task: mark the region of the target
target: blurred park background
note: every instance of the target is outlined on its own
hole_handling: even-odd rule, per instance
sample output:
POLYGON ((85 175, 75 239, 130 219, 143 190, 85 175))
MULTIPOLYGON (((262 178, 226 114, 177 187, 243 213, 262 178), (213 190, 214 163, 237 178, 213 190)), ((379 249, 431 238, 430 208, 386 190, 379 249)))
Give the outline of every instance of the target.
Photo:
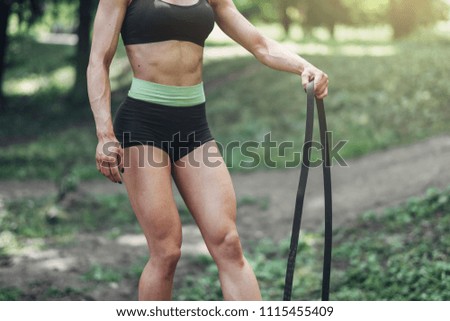
MULTIPOLYGON (((122 187, 110 184, 97 173, 94 160, 96 142, 95 129, 87 97, 85 72, 89 57, 91 29, 97 2, 93 0, 0 0, 0 300, 135 300, 138 276, 148 257, 145 244, 122 187)), ((430 156, 432 142, 447 146, 450 138, 450 29, 449 0, 283 0, 271 1, 233 0, 238 8, 264 34, 279 41, 328 73, 331 79, 329 97, 326 101, 329 126, 335 139, 350 140, 341 153, 346 159, 365 166, 369 178, 381 175, 401 150, 405 164, 413 160, 407 155, 430 156), (424 149, 417 155, 417 143, 424 149)), ((336 208, 341 223, 335 228, 331 300, 450 300, 450 189, 442 181, 446 173, 438 173, 439 181, 415 182, 416 174, 428 168, 411 169, 405 183, 393 181, 384 186, 371 179, 362 189, 379 196, 377 202, 359 208, 336 208), (385 200, 392 194, 387 185, 400 191, 414 191, 401 194, 394 204, 385 200), (356 217, 347 217, 346 213, 360 211, 356 217)), ((262 140, 265 133, 270 132, 275 141, 293 141, 298 151, 303 140, 305 95, 298 76, 269 69, 224 35, 216 26, 206 44, 204 74, 209 121, 213 134, 223 145, 231 141, 262 140)), ((255 269, 265 301, 281 299, 298 168, 285 174, 284 161, 296 157, 291 151, 275 159, 276 169, 259 166, 237 166, 246 157, 238 153, 224 154, 237 188, 239 224, 248 258, 255 269), (269 173, 278 185, 265 187, 263 178, 269 173), (286 214, 282 226, 272 220, 286 214), (263 191, 258 194, 253 193, 252 181, 263 191), (255 221, 259 221, 257 234, 253 229, 255 221)), ((188 211, 177 194, 186 247, 176 279, 174 300, 220 300, 221 295, 216 268, 204 248, 188 211)), ((293 298, 312 300, 320 298, 322 225, 310 224, 302 235, 293 298)), ((121 40, 111 70, 113 113, 127 93, 132 75, 121 40)), ((345 187, 338 176, 334 187, 336 192, 360 185, 351 164, 345 187)), ((445 163, 439 148, 427 164, 430 170, 435 162, 445 163)), ((347 203, 365 203, 355 197, 347 203)), ((255 149, 262 159, 267 156, 259 149, 255 149)))

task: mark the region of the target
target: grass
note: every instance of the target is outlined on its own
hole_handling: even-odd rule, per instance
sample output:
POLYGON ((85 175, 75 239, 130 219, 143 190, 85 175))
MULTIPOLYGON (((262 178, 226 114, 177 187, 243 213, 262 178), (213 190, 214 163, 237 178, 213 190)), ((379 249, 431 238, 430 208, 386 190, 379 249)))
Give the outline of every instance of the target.
MULTIPOLYGON (((86 195, 75 192, 69 195, 61 202, 57 203, 54 196, 35 198, 24 198, 6 201, 0 213, 0 258, 6 258, 21 248, 22 241, 31 238, 39 239, 54 238, 60 245, 70 243, 74 233, 83 233, 104 232, 108 238, 114 239, 125 233, 141 233, 140 227, 136 219, 126 194, 102 195, 86 195)), ((238 199, 237 207, 250 206, 256 206, 261 210, 267 210, 270 200, 265 197, 246 197, 238 199)), ((176 202, 181 221, 183 225, 195 223, 189 211, 181 197, 176 193, 176 202)))
POLYGON ((40 198, 32 198, 16 200, 7 203, 5 213, 1 219, 1 227, 0 231, 3 235, 11 233, 17 237, 22 238, 42 238, 56 236, 63 236, 71 233, 80 232, 106 231, 127 225, 132 231, 138 228, 135 217, 127 200, 126 195, 115 195, 113 196, 99 196, 94 197, 84 196, 71 201, 66 205, 55 204, 54 199, 50 197, 40 198), (95 215, 91 214, 95 211, 95 215))
POLYGON ((89 288, 76 288, 68 286, 62 287, 60 288, 55 286, 47 281, 34 281, 29 283, 25 287, 27 288, 9 287, 0 287, 0 301, 34 301, 38 300, 40 301, 71 300, 73 301, 78 300, 92 300, 89 292, 89 288))
POLYGON ((245 196, 237 200, 237 207, 250 206, 257 206, 258 209, 262 211, 266 211, 269 207, 270 203, 270 199, 266 196, 262 197, 245 196))
POLYGON ((336 238, 337 248, 335 252, 336 263, 341 266, 346 266, 345 277, 334 286, 339 290, 336 294, 337 299, 352 299, 356 297, 366 300, 384 299, 389 300, 450 300, 450 265, 449 261, 450 251, 450 188, 446 191, 429 190, 426 196, 422 199, 414 198, 409 200, 403 208, 389 209, 381 220, 369 212, 358 227, 339 233, 336 238), (361 231, 367 231, 367 236, 362 235, 361 231))
POLYGON ((82 279, 86 281, 103 282, 109 283, 114 282, 119 282, 122 278, 122 274, 119 272, 111 268, 98 265, 93 265, 90 270, 85 273, 82 277, 82 279))
POLYGON ((1 288, 0 286, 0 301, 14 301, 19 300, 19 299, 23 294, 23 293, 19 288, 13 287, 9 287, 1 288))
MULTIPOLYGON (((400 207, 390 209, 381 215, 368 212, 352 227, 335 229, 331 290, 331 300, 450 300, 450 294, 450 192, 450 188, 444 191, 430 190, 423 198, 413 198, 400 207)), ((256 273, 264 300, 281 300, 284 282, 285 267, 289 244, 287 240, 277 244, 267 241, 258 242, 247 256, 256 273)), ((320 300, 320 294, 322 249, 322 235, 306 233, 302 234, 295 274, 293 293, 293 300, 320 300)), ((186 278, 175 294, 177 300, 221 300, 222 296, 219 284, 216 266, 209 256, 199 256, 191 261, 197 272, 186 278)))
MULTIPOLYGON (((421 47, 398 46, 401 53, 386 57, 351 57, 345 56, 305 57, 327 71, 330 77, 330 97, 326 102, 329 129, 333 131, 334 140, 349 140, 342 152, 342 156, 347 158, 363 155, 372 151, 420 140, 433 135, 449 132, 448 125, 450 115, 447 111, 450 92, 444 81, 434 81, 434 79, 445 79, 450 72, 450 64, 442 63, 441 56, 449 53, 448 45, 435 45, 432 49, 421 47)), ((210 101, 209 117, 213 133, 221 142, 252 140, 258 142, 262 141, 264 134, 272 132, 272 139, 279 143, 285 141, 295 141, 294 150, 299 150, 303 135, 305 112, 305 98, 300 86, 299 76, 275 72, 248 58, 249 66, 253 66, 255 71, 209 93, 210 101)), ((243 159, 241 154, 233 157, 227 157, 230 165, 233 161, 234 168, 243 159)), ((261 148, 257 150, 262 160, 267 156, 261 148)), ((279 159, 278 165, 283 168, 283 158, 279 159)), ((292 149, 285 159, 292 159, 292 149)))
POLYGON ((96 135, 90 130, 85 129, 81 130, 75 128, 71 128, 57 134, 48 132, 40 136, 35 140, 29 143, 13 145, 2 150, 1 160, 0 177, 7 178, 15 178, 24 180, 32 178, 48 179, 58 181, 60 178, 69 174, 80 179, 91 177, 93 168, 88 165, 95 161, 93 151, 95 152, 96 143, 92 136, 96 135))
MULTIPOLYGON (((448 132, 450 90, 446 83, 450 69, 450 63, 441 58, 449 55, 449 39, 423 33, 402 42, 392 43, 381 37, 375 39, 343 37, 333 40, 316 39, 302 44, 302 55, 325 70, 330 76, 330 96, 326 101, 329 126, 333 131, 335 140, 349 139, 342 156, 353 157, 392 146, 408 143, 448 132)), ((40 44, 27 37, 15 38, 9 53, 6 80, 8 106, 0 118, 0 179, 52 179, 63 188, 74 189, 80 181, 99 177, 94 165, 95 135, 89 106, 73 103, 67 96, 74 78, 72 63, 74 48, 69 46, 40 44)), ((353 227, 335 230, 333 258, 332 300, 450 300, 450 267, 448 262, 450 243, 450 191, 431 191, 423 198, 409 200, 404 206, 389 210, 381 217, 369 212, 353 227)), ((204 74, 208 100, 208 117, 213 134, 224 145, 232 141, 261 141, 265 133, 271 132, 274 141, 296 141, 295 148, 284 156, 270 155, 281 168, 286 160, 295 159, 293 150, 299 150, 304 130, 304 96, 298 76, 271 70, 249 57, 235 57, 206 63, 204 74)), ((21 241, 30 238, 60 238, 67 241, 72 233, 101 231, 114 238, 126 231, 138 232, 139 228, 125 195, 72 199, 66 206, 56 205, 53 197, 10 201, 0 211, 0 259, 8 260, 21 245, 21 241)), ((264 299, 280 300, 288 245, 287 240, 278 244, 263 240, 254 245, 248 257, 259 279, 264 299)), ((293 299, 318 299, 321 279, 321 234, 302 234, 293 299)), ((193 273, 174 294, 178 300, 219 300, 221 296, 216 267, 208 255, 192 258, 193 273)), ((121 46, 116 58, 120 62, 113 72, 113 112, 127 91, 124 80, 131 75, 120 66, 125 54, 121 46)), ((83 276, 89 282, 114 282, 117 278, 130 276, 101 266, 95 266, 83 276)), ((15 287, 0 287, 0 300, 15 300, 27 297, 23 290, 15 287)), ((71 288, 59 289, 50 287, 43 297, 80 296, 80 291, 71 288)), ((227 152, 224 156, 232 170, 241 170, 239 162, 249 160, 244 154, 227 152)), ((238 201, 238 206, 256 206, 263 211, 269 205, 265 199, 244 198, 238 201)), ((177 200, 183 223, 192 222, 187 209, 177 200)), ((143 265, 142 261, 132 266, 131 277, 138 277, 143 265)), ((256 148, 260 160, 269 158, 261 148, 256 148)), ((230 45, 225 42, 208 43, 213 46, 230 45)))
POLYGON ((3 109, 0 121, 0 144, 6 145, 40 138, 44 134, 54 136, 62 130, 79 122, 85 121, 87 113, 79 106, 72 105, 67 97, 74 80, 73 56, 75 48, 71 46, 39 43, 27 36, 14 36, 10 41, 7 58, 7 68, 5 74, 4 91, 7 95, 7 108, 3 109))
POLYGON ((30 239, 45 240, 63 247, 72 244, 74 234, 79 233, 103 233, 106 237, 113 239, 125 233, 141 233, 140 227, 132 210, 126 195, 122 194, 102 196, 81 195, 76 193, 61 203, 55 203, 55 197, 31 198, 18 199, 5 202, 4 208, 0 217, 0 259, 8 261, 10 256, 15 255, 30 239))
MULTIPOLYGON (((348 40, 321 40, 303 45, 306 54, 312 45, 321 48, 313 55, 303 54, 308 60, 327 71, 330 77, 330 96, 326 101, 329 129, 333 131, 334 142, 348 140, 340 155, 346 158, 361 156, 373 151, 421 140, 431 136, 449 132, 450 114, 447 110, 450 97, 450 89, 445 80, 450 72, 450 63, 442 59, 450 53, 449 39, 428 34, 397 43, 379 40, 360 42, 348 40), (372 52, 374 46, 387 47, 387 51, 379 55, 372 52)), ((257 148, 249 148, 260 160, 255 164, 240 150, 224 150, 224 156, 231 170, 247 170, 257 168, 266 168, 268 159, 275 161, 275 167, 284 168, 289 160, 298 165, 300 145, 303 139, 305 111, 305 96, 298 76, 269 69, 250 57, 235 57, 206 63, 204 77, 208 100, 208 119, 213 134, 223 147, 233 141, 253 141, 257 148), (277 146, 282 142, 293 142, 293 147, 287 149, 284 156, 275 148, 270 155, 261 146, 264 135, 270 133, 277 146)), ((71 86, 62 88, 50 82, 32 95, 14 94, 8 97, 9 106, 0 119, 0 141, 2 145, 0 179, 58 179, 70 172, 82 180, 100 177, 95 167, 94 158, 96 140, 93 122, 88 105, 71 105, 65 95, 71 86)), ((72 48, 61 46, 60 50, 26 39, 15 42, 6 77, 6 86, 21 86, 30 76, 26 72, 48 79, 53 79, 54 71, 71 64, 72 48), (43 55, 40 66, 31 66, 30 54, 36 51, 43 55)), ((126 93, 126 87, 115 86, 113 113, 126 93)), ((113 83, 131 75, 113 70, 113 83)), ((124 59, 124 53, 121 49, 116 56, 118 61, 124 59)))
POLYGON ((86 300, 86 298, 85 289, 78 289, 70 287, 67 287, 62 289, 56 288, 58 287, 51 286, 43 293, 41 298, 39 299, 42 300, 54 300, 62 298, 70 298, 73 300, 79 300, 83 299, 86 300))
MULTIPOLYGON (((334 229, 334 238, 331 295, 331 300, 450 300, 450 188, 440 191, 432 188, 422 197, 411 198, 401 206, 388 209, 382 214, 367 212, 357 221, 347 227, 334 229)), ((62 208, 56 220, 45 215, 45 210, 51 202, 47 199, 6 202, 0 222, 0 258, 8 259, 20 248, 21 242, 35 238, 53 239, 60 237, 67 240, 67 235, 79 231, 120 235, 132 231, 137 232, 138 226, 130 210, 126 196, 122 195, 76 199, 71 201, 67 209, 62 208)), ((281 300, 289 241, 287 238, 278 244, 266 239, 254 241, 246 255, 258 278, 264 300, 281 300)), ((320 295, 322 248, 322 233, 302 233, 296 267, 293 300, 318 300, 320 295)), ((216 266, 210 256, 201 255, 189 258, 189 275, 184 278, 180 287, 174 289, 174 300, 221 300, 222 296, 216 266)), ((128 268, 122 270, 95 264, 80 276, 86 286, 101 283, 119 282, 125 278, 136 281, 148 257, 143 257, 137 262, 131 262, 128 268)), ((71 288, 61 289, 51 287, 44 291, 33 292, 32 299, 84 298, 84 291, 71 288)), ((0 300, 16 300, 30 298, 24 289, 0 286, 0 300)), ((263 210, 268 204, 264 198, 246 197, 238 201, 238 206, 256 206, 263 210)))

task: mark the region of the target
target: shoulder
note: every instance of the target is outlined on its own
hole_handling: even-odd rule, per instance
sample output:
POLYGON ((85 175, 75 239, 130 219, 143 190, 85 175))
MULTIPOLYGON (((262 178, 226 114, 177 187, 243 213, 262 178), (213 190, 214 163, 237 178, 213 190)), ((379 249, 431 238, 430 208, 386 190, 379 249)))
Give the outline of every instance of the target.
POLYGON ((207 0, 212 7, 217 7, 227 5, 233 4, 233 0, 207 0))
POLYGON ((207 0, 213 9, 216 14, 222 14, 226 12, 229 12, 229 10, 233 11, 237 11, 237 9, 233 1, 234 0, 207 0))
POLYGON ((116 7, 126 7, 130 5, 134 0, 99 0, 99 6, 116 7))

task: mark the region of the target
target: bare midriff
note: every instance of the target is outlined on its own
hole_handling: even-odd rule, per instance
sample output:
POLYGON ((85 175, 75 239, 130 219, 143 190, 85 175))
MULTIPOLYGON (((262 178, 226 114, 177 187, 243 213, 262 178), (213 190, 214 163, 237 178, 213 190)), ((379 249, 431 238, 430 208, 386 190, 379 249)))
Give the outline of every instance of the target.
POLYGON ((166 85, 179 86, 191 86, 199 84, 202 80, 203 47, 187 41, 170 40, 154 43, 127 45, 126 48, 127 54, 133 71, 134 77, 140 79, 166 85))

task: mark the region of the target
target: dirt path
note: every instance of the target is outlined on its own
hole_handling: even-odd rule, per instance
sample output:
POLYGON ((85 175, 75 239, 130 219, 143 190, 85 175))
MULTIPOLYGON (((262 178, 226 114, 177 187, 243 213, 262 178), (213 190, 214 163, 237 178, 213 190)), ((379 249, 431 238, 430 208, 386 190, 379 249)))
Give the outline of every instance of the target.
MULTIPOLYGON (((348 162, 348 167, 332 167, 333 184, 334 226, 343 226, 356 218, 363 212, 369 210, 380 211, 384 208, 399 204, 409 197, 421 194, 431 187, 444 188, 450 185, 450 136, 441 136, 407 146, 374 153, 348 162)), ((36 245, 32 244, 10 262, 0 265, 0 287, 11 286, 30 289, 30 299, 40 298, 39 292, 50 287, 59 288, 69 285, 76 286, 80 281, 79 275, 95 264, 111 266, 117 269, 129 270, 131 262, 135 262, 147 254, 143 235, 124 235, 113 241, 102 235, 78 235, 69 247, 60 248, 47 245, 45 250, 36 250, 36 245), (34 280, 39 280, 37 284, 30 288, 30 283, 34 280)), ((264 205, 252 204, 239 206, 238 215, 238 226, 244 247, 248 247, 251 242, 260 238, 267 238, 278 241, 290 235, 290 227, 299 173, 298 169, 263 171, 245 174, 239 173, 232 176, 238 200, 264 200, 264 205)), ((311 169, 305 204, 303 227, 310 230, 322 228, 323 219, 322 178, 320 169, 311 169)), ((105 300, 135 300, 135 279, 125 278, 118 283, 101 284, 87 294, 70 294, 65 298, 105 300)), ((50 182, 35 181, 31 182, 0 182, 0 198, 31 196, 39 196, 56 192, 54 187, 50 182)), ((176 274, 176 284, 189 272, 188 256, 207 252, 196 226, 184 226, 183 231, 183 256, 176 274)), ((104 180, 81 183, 80 191, 99 194, 125 192, 123 186, 111 184, 104 180)))

